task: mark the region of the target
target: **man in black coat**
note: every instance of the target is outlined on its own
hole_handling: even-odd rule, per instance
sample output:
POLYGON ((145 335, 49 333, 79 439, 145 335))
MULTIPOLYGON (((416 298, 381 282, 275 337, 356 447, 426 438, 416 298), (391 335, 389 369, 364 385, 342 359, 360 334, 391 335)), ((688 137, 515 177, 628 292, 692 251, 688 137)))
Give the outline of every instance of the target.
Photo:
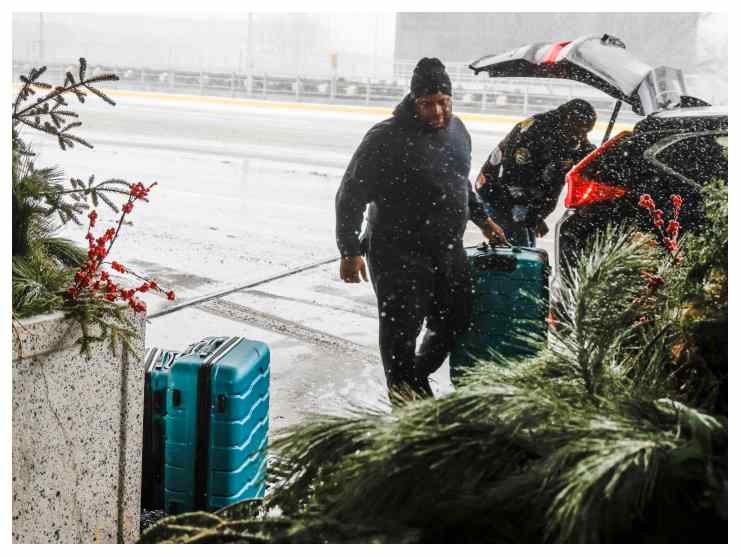
POLYGON ((366 252, 372 283, 378 300, 380 349, 391 401, 398 404, 409 398, 433 395, 427 377, 438 369, 452 348, 455 336, 467 330, 471 306, 471 284, 462 239, 469 217, 477 224, 488 239, 498 235, 503 238, 503 232, 488 216, 470 184, 471 144, 470 137, 462 121, 452 114, 451 82, 439 59, 423 58, 416 67, 411 82, 411 91, 396 108, 392 117, 372 127, 355 152, 336 195, 336 238, 341 257, 340 276, 346 282, 368 281, 362 254, 366 252), (416 339, 426 318, 427 331, 419 351, 415 354, 416 339), (360 233, 364 210, 369 204, 367 228, 361 242, 360 233))
POLYGON ((535 246, 535 237, 543 237, 549 230, 544 221, 555 208, 565 180, 565 176, 570 168, 594 149, 587 136, 596 123, 596 114, 590 103, 580 99, 574 99, 551 111, 535 115, 517 124, 492 152, 484 164, 476 181, 476 189, 481 198, 487 205, 494 220, 503 227, 509 240, 516 245, 535 246))

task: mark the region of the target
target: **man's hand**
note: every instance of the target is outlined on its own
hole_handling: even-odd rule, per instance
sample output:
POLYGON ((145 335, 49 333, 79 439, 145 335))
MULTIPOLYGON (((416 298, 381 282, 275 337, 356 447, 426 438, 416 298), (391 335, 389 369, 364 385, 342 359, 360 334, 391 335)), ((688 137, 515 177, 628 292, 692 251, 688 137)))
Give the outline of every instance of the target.
POLYGON ((496 237, 500 238, 503 242, 508 242, 503 229, 497 224, 489 217, 479 226, 484 236, 490 241, 491 241, 496 237))
POLYGON ((340 277, 344 282, 355 283, 360 283, 360 275, 364 281, 368 281, 365 262, 361 256, 351 256, 347 257, 342 257, 340 264, 340 277))
POLYGON ((549 227, 547 225, 544 221, 545 220, 541 220, 536 224, 535 229, 535 233, 538 238, 544 237, 549 231, 549 227))

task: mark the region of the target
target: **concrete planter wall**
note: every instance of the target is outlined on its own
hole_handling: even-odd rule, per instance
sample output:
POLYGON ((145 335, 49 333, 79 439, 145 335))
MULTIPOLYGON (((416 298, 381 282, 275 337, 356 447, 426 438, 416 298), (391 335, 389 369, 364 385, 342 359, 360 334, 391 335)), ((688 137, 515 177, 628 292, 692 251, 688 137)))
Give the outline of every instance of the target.
POLYGON ((138 539, 139 531, 143 397, 143 364, 145 321, 143 317, 132 317, 140 336, 133 344, 140 359, 124 354, 119 345, 114 356, 108 342, 95 344, 88 360, 74 343, 80 336, 79 325, 57 313, 23 320, 13 339, 12 535, 15 543, 110 543, 133 542, 138 539))

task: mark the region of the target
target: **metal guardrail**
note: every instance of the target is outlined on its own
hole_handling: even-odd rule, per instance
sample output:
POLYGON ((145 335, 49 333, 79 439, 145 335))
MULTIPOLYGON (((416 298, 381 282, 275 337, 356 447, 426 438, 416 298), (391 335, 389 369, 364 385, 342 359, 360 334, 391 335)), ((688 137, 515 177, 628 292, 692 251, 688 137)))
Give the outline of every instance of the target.
MULTIPOLYGON (((106 89, 123 89, 242 98, 285 100, 334 104, 375 105, 391 105, 397 103, 408 91, 408 79, 399 78, 375 79, 368 77, 348 77, 336 75, 307 76, 272 73, 251 74, 169 71, 156 69, 103 66, 93 66, 88 71, 94 73, 116 73, 120 78, 119 82, 106 83, 106 89)), ((528 80, 524 79, 491 79, 483 76, 462 78, 452 74, 455 110, 462 112, 525 115, 549 110, 574 97, 584 98, 593 104, 597 112, 605 116, 610 115, 614 102, 612 98, 591 87, 567 80, 549 79, 528 80)), ((48 67, 44 80, 53 84, 62 82, 66 71, 77 72, 77 66, 54 65, 48 67)), ((32 63, 13 62, 13 75, 16 80, 31 69, 32 63)), ((635 119, 626 110, 622 120, 635 119)))

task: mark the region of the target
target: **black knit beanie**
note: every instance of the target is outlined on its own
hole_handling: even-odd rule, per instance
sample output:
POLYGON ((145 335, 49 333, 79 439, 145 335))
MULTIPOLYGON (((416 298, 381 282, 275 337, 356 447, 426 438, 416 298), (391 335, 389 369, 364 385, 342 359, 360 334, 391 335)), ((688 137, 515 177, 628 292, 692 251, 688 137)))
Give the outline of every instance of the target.
POLYGON ((558 109, 565 119, 570 121, 577 125, 590 128, 595 124, 597 117, 596 113, 592 105, 585 100, 576 98, 560 106, 558 109))
POLYGON ((441 93, 452 96, 452 91, 451 82, 443 64, 438 58, 425 58, 419 61, 414 70, 410 86, 411 93, 414 97, 427 96, 437 93, 441 93))

